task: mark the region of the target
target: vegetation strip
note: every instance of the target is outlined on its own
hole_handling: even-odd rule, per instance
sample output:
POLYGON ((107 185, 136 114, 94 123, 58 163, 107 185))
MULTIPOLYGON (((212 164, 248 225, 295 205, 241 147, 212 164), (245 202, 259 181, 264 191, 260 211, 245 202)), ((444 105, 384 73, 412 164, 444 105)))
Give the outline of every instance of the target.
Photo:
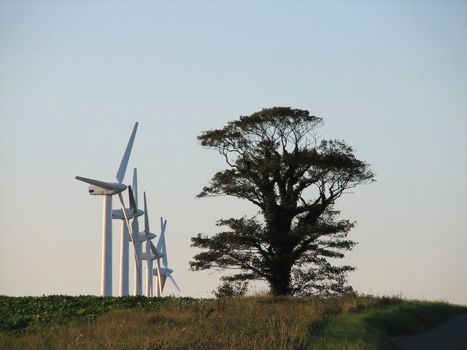
POLYGON ((90 296, 0 297, 0 349, 220 349, 390 349, 395 348, 389 336, 414 333, 434 325, 451 316, 463 312, 467 312, 467 308, 443 303, 408 301, 398 298, 347 295, 340 297, 325 298, 313 297, 252 297, 205 299, 181 298, 162 298, 158 299, 142 297, 106 298, 90 296))
POLYGON ((53 296, 33 297, 16 297, 0 296, 0 331, 11 331, 17 333, 22 333, 26 331, 31 331, 55 325, 62 325, 68 322, 74 322, 93 321, 105 313, 117 309, 133 309, 150 311, 159 309, 160 307, 169 303, 183 305, 198 302, 202 299, 197 299, 184 297, 178 298, 156 298, 136 297, 132 296, 126 297, 117 297, 113 298, 92 296, 74 296, 52 295, 53 296))

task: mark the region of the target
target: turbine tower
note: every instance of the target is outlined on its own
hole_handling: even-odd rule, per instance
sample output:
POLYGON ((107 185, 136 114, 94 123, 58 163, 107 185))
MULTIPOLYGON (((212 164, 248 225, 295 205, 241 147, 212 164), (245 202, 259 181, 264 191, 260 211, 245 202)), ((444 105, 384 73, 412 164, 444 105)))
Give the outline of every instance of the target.
MULTIPOLYGON (((134 276, 134 295, 143 295, 142 290, 142 269, 141 258, 143 257, 142 250, 142 243, 145 239, 145 236, 143 232, 139 232, 139 228, 138 217, 134 217, 131 224, 133 234, 131 236, 131 240, 136 252, 137 252, 138 260, 135 265, 134 276)), ((136 208, 136 203, 135 206, 136 208)))
MULTIPOLYGON (((89 184, 88 189, 90 195, 103 195, 103 210, 102 233, 102 249, 101 272, 101 296, 112 296, 112 196, 117 194, 119 198, 123 213, 130 235, 133 233, 127 217, 124 203, 122 193, 127 187, 123 182, 138 125, 136 121, 121 162, 116 175, 117 183, 105 182, 97 180, 76 176, 76 179, 85 182, 89 184)), ((135 254, 138 262, 140 256, 135 248, 135 254)))

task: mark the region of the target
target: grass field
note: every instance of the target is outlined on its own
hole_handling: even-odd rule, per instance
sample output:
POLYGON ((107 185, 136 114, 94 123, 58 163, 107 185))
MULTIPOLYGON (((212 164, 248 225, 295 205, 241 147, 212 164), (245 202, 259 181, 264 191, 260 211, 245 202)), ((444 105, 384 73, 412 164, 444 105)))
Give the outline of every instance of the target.
POLYGON ((253 349, 394 349, 389 336, 414 333, 436 324, 449 317, 467 311, 466 307, 434 302, 409 301, 397 298, 362 296, 350 295, 338 298, 287 298, 253 297, 222 299, 169 298, 151 299, 142 297, 102 298, 89 296, 71 297, 66 296, 32 297, 19 298, 0 296, 0 349, 253 349))

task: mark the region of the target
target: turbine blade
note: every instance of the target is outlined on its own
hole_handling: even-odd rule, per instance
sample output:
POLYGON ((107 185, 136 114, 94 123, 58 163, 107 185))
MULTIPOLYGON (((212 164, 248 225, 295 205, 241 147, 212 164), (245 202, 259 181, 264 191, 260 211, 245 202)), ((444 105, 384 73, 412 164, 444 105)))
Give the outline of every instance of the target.
POLYGON ((157 271, 157 283, 158 281, 156 288, 158 288, 158 295, 161 296, 162 296, 162 289, 161 278, 160 263, 159 259, 155 260, 157 261, 156 265, 157 271))
POLYGON ((136 207, 138 207, 138 195, 137 178, 137 170, 138 169, 134 168, 133 175, 133 186, 135 199, 136 207))
POLYGON ((153 243, 151 241, 150 244, 150 248, 153 254, 157 257, 157 250, 153 243))
POLYGON ((130 207, 134 215, 137 211, 137 207, 135 201, 135 200, 131 186, 128 186, 128 190, 129 196, 130 207))
POLYGON ((157 260, 158 267, 158 271, 157 271, 159 279, 159 289, 162 297, 162 293, 164 290, 165 282, 166 278, 165 275, 160 271, 163 270, 160 266, 160 262, 161 261, 157 260))
POLYGON ((122 193, 118 193, 118 195, 122 209, 128 229, 128 233, 130 237, 132 242, 133 250, 135 257, 135 261, 138 266, 140 263, 140 259, 137 252, 136 241, 137 237, 133 237, 133 231, 126 214, 125 205, 123 199, 122 193))
POLYGON ((109 190, 118 190, 118 187, 114 184, 97 180, 76 176, 75 179, 90 184, 109 190))
POLYGON ((147 208, 146 193, 145 191, 144 194, 144 208, 145 218, 144 216, 145 222, 145 232, 147 235, 150 231, 149 226, 149 221, 147 208))
POLYGON ((165 287, 166 281, 167 279, 165 275, 161 275, 161 295, 165 287))
POLYGON ((122 183, 124 178, 129 159, 131 152, 136 132, 138 126, 138 122, 135 123, 135 124, 128 143, 126 148, 121 162, 117 173, 116 177, 119 183, 122 183))
POLYGON ((162 283, 161 273, 161 269, 159 260, 157 260, 157 278, 159 282, 158 289, 159 287, 159 295, 162 296, 162 288, 161 281, 162 283))
POLYGON ((167 220, 164 220, 161 216, 160 220, 161 224, 161 231, 158 243, 157 244, 157 251, 163 255, 162 260, 163 265, 164 267, 168 267, 168 262, 166 246, 165 238, 165 234, 167 222, 167 220))
POLYGON ((178 291, 180 292, 180 289, 175 281, 175 280, 171 274, 170 274, 167 276, 169 280, 178 291))

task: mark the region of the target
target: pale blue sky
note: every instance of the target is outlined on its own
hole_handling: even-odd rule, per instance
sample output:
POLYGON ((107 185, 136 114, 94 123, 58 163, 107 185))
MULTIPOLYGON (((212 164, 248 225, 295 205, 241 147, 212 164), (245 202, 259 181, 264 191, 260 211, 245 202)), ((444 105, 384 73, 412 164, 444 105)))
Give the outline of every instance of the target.
MULTIPOLYGON (((467 3, 462 1, 430 1, 240 2, 141 2, 119 1, 51 2, 0 1, 0 194, 0 294, 15 295, 72 294, 97 294, 99 290, 101 235, 101 199, 87 195, 86 186, 73 179, 77 175, 113 180, 133 123, 140 122, 129 168, 139 168, 140 190, 147 190, 152 225, 156 230, 160 214, 168 218, 167 239, 170 260, 183 295, 206 296, 216 287, 218 274, 188 271, 188 261, 195 253, 188 238, 199 232, 214 232, 217 218, 255 213, 255 209, 241 201, 222 199, 193 199, 215 171, 223 167, 222 159, 214 152, 202 150, 195 138, 201 131, 222 126, 228 121, 270 106, 302 107, 326 119, 321 132, 327 138, 342 138, 355 147, 358 156, 372 164, 378 183, 358 188, 338 203, 344 217, 358 221, 350 236, 360 242, 346 260, 359 269, 350 276, 350 282, 359 292, 447 300, 467 305, 467 157, 467 3)), ((114 261, 118 262, 118 224, 114 224, 114 261)), ((114 265, 114 283, 117 287, 117 264, 114 265)))

